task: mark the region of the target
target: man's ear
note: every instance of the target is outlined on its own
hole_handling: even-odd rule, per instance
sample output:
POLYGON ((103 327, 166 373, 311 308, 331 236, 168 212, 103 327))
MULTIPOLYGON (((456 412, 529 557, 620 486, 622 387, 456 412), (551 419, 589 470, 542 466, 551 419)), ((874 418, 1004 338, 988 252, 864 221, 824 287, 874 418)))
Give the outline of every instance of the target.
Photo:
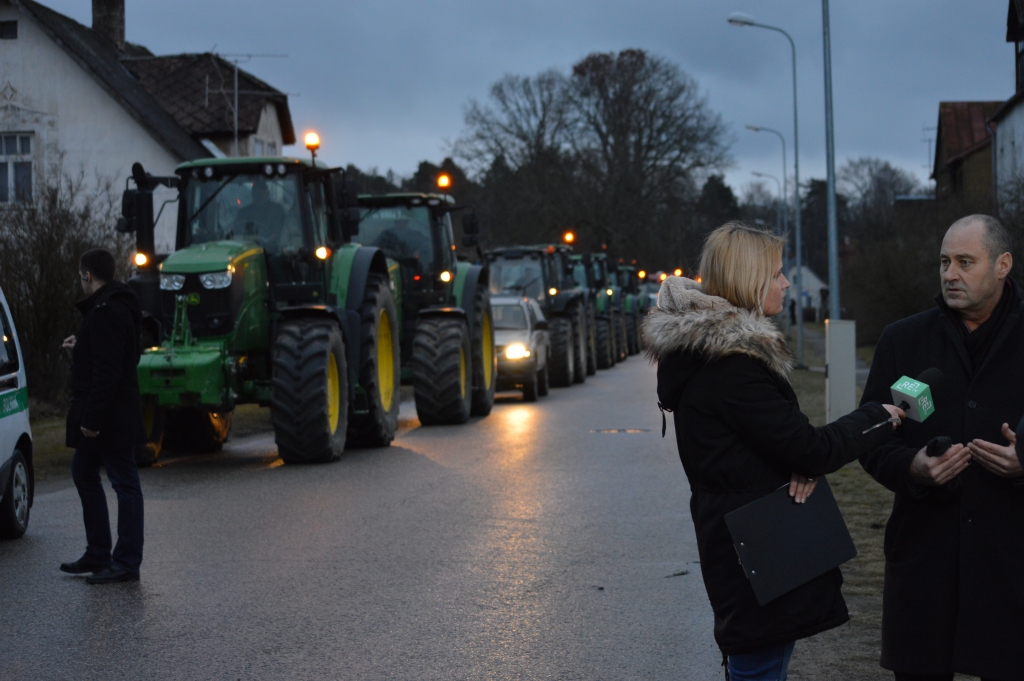
POLYGON ((996 264, 996 272, 999 279, 1003 279, 1008 275, 1012 268, 1013 260, 1011 253, 1007 252, 998 257, 996 264))

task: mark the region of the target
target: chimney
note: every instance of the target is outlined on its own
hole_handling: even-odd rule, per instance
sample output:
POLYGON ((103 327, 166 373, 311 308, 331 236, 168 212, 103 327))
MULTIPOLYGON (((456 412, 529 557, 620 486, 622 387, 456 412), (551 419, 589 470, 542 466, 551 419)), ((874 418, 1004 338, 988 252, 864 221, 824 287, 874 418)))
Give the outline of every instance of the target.
POLYGON ((124 52, 125 44, 125 0, 92 0, 92 14, 93 18, 92 29, 111 41, 117 48, 119 52, 124 52))

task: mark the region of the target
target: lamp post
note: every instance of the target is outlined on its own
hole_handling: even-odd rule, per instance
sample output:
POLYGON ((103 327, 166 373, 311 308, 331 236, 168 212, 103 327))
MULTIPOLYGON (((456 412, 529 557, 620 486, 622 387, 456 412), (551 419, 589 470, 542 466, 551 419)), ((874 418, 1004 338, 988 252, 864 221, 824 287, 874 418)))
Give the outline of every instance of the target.
POLYGON ((835 169, 833 123, 829 4, 827 0, 822 0, 824 72, 826 140, 827 170, 827 213, 828 235, 829 289, 829 315, 831 320, 840 320, 840 300, 838 254, 837 213, 835 187, 835 169))
MULTIPOLYGON (((786 167, 786 146, 784 136, 778 131, 767 127, 747 125, 746 128, 754 132, 768 132, 776 135, 780 139, 782 146, 782 164, 783 176, 781 187, 782 216, 781 227, 783 235, 788 229, 788 212, 786 204, 786 197, 788 197, 788 187, 786 167)), ((778 180, 772 176, 754 172, 753 175, 760 177, 770 177, 778 182, 778 180)))
POLYGON ((782 188, 782 184, 778 178, 773 175, 756 171, 752 171, 752 175, 758 178, 765 178, 773 180, 776 183, 779 194, 779 204, 776 209, 776 221, 777 229, 781 235, 785 233, 784 214, 782 204, 786 196, 782 188))
POLYGON ((797 368, 806 368, 803 362, 803 324, 802 273, 803 261, 799 179, 799 154, 796 53, 794 40, 786 31, 778 27, 757 23, 749 14, 734 12, 728 16, 728 21, 731 25, 739 27, 749 26, 762 28, 780 33, 789 41, 791 47, 793 91, 794 171, 795 246, 797 267, 794 282, 798 310, 797 341, 797 368))

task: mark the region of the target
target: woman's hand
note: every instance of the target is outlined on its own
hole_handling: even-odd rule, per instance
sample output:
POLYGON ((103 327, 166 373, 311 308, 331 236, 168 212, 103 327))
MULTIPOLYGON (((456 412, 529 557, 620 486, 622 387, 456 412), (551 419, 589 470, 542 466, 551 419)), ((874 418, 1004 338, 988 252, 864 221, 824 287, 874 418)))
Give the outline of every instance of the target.
POLYGON ((894 430, 898 427, 906 416, 905 412, 903 410, 896 406, 888 404, 881 405, 889 412, 891 419, 895 419, 892 426, 894 430))
POLYGON ((817 482, 817 478, 808 478, 794 472, 791 477, 789 485, 789 496, 794 498, 795 503, 803 504, 813 492, 817 482))

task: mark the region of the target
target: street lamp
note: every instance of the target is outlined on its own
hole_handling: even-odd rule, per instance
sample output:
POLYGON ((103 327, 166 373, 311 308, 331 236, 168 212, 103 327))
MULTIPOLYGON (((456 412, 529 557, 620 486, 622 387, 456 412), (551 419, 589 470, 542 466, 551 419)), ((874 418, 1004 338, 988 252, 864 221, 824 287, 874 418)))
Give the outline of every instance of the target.
POLYGON ((835 186, 835 172, 831 65, 829 0, 822 0, 825 106, 827 173, 827 204, 829 287, 829 316, 831 320, 840 320, 840 301, 838 255, 837 212, 835 186))
MULTIPOLYGON (((783 235, 788 229, 788 213, 786 203, 786 198, 788 195, 788 187, 786 167, 787 166, 786 155, 786 146, 784 136, 778 131, 767 127, 747 125, 746 128, 754 132, 768 132, 777 136, 781 140, 782 148, 783 174, 781 194, 782 200, 782 218, 781 227, 783 235)), ((764 174, 753 173, 759 177, 764 174)), ((767 177, 775 177, 764 175, 767 177)))
POLYGON ((782 184, 776 176, 769 174, 756 171, 752 171, 752 175, 758 178, 764 178, 773 180, 776 183, 779 194, 779 203, 776 209, 776 216, 777 228, 781 235, 785 233, 783 213, 783 209, 782 205, 785 199, 786 195, 782 188, 782 184))
POLYGON ((756 27, 774 31, 780 33, 786 37, 791 46, 793 91, 794 147, 794 171, 795 185, 794 189, 795 201, 795 235, 797 269, 794 284, 798 303, 797 368, 805 368, 803 361, 803 326, 802 271, 803 260, 802 255, 802 240, 799 180, 799 154, 797 100, 797 80, 795 43, 790 35, 783 29, 773 26, 757 23, 751 15, 739 12, 734 12, 727 17, 730 24, 739 27, 756 27))

